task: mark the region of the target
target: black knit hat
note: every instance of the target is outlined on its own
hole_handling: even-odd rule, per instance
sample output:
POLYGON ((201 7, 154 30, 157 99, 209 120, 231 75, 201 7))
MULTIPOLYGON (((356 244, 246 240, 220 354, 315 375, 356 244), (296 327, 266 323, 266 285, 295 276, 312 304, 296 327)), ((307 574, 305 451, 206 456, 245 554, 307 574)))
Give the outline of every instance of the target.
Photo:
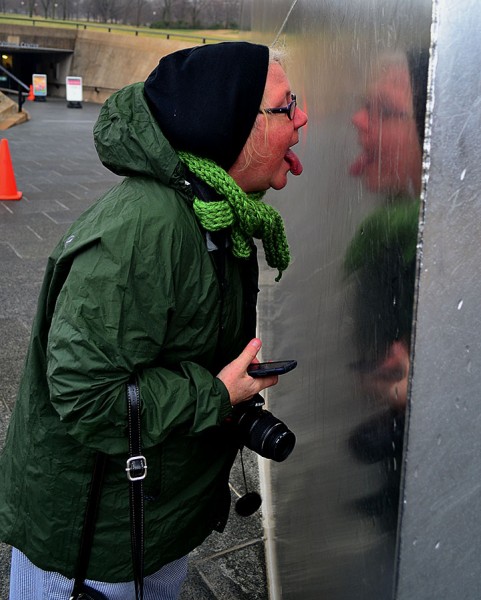
POLYGON ((427 98, 427 90, 429 63, 429 50, 426 48, 412 49, 407 52, 407 58, 412 90, 414 115, 415 116, 417 131, 421 146, 423 145, 424 139, 425 122, 427 98))
POLYGON ((262 99, 266 82, 269 59, 269 51, 266 46, 245 42, 225 42, 181 50, 163 57, 144 83, 145 95, 150 108, 164 135, 176 150, 183 150, 214 161, 226 170, 232 166, 239 155, 253 127, 262 99))

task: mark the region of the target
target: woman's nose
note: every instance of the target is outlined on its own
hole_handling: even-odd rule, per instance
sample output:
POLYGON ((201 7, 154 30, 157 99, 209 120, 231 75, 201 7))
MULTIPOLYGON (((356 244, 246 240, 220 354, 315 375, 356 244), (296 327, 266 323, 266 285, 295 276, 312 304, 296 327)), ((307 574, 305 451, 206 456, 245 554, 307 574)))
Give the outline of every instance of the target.
POLYGON ((363 131, 367 131, 368 129, 369 119, 368 112, 366 108, 361 108, 353 115, 351 121, 356 128, 363 131))
POLYGON ((294 124, 296 129, 297 129, 307 124, 308 118, 307 114, 298 106, 297 105, 294 120, 294 124))

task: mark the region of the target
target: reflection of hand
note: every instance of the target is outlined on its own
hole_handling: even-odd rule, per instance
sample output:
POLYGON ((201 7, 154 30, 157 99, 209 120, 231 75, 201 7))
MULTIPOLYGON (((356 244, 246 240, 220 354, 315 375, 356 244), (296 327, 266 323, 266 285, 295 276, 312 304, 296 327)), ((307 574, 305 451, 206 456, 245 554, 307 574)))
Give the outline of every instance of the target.
POLYGON ((259 362, 256 356, 260 349, 262 344, 260 339, 253 338, 238 357, 223 368, 217 376, 222 381, 229 392, 230 400, 232 405, 251 399, 256 394, 268 387, 275 385, 278 380, 278 376, 270 376, 259 378, 252 378, 247 373, 247 369, 250 364, 254 362, 259 362))
POLYGON ((409 351, 406 343, 401 341, 395 341, 391 345, 385 358, 381 361, 371 370, 362 374, 361 378, 361 382, 363 389, 377 400, 387 404, 391 407, 396 408, 405 408, 407 401, 408 373, 409 373, 409 351))

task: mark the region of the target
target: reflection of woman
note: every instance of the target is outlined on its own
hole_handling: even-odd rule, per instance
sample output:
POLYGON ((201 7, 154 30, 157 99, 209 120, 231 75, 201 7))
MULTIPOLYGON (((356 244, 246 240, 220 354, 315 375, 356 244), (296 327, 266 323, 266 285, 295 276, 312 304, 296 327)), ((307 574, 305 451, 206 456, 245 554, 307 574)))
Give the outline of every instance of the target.
POLYGON ((383 60, 376 80, 368 89, 364 105, 355 114, 352 120, 358 131, 361 153, 352 164, 350 171, 352 175, 362 177, 368 190, 387 194, 387 204, 370 215, 361 225, 349 248, 346 259, 346 267, 349 273, 356 273, 359 284, 359 297, 358 334, 364 365, 363 382, 376 397, 381 397, 391 405, 405 406, 406 398, 415 269, 415 263, 422 164, 422 146, 426 101, 427 51, 414 51, 406 55, 395 55, 383 60))
POLYGON ((375 80, 368 90, 364 104, 354 115, 352 121, 358 131, 361 152, 349 168, 351 175, 361 177, 368 190, 386 195, 386 204, 372 213, 361 225, 348 249, 345 260, 345 270, 357 280, 357 334, 361 359, 357 364, 362 390, 371 397, 388 408, 355 430, 350 439, 351 448, 359 459, 369 463, 383 461, 386 474, 385 486, 380 493, 360 501, 359 506, 365 513, 381 515, 387 528, 393 529, 396 523, 405 408, 407 399, 410 341, 414 294, 418 224, 422 166, 422 146, 425 114, 428 55, 423 50, 384 59, 375 80))
POLYGON ((390 197, 397 196, 418 197, 420 192, 422 163, 422 145, 426 99, 427 52, 421 51, 403 55, 394 55, 384 59, 374 83, 368 88, 364 104, 353 116, 352 121, 358 131, 358 136, 362 151, 352 164, 350 171, 352 176, 362 176, 364 183, 370 191, 386 193, 390 197))

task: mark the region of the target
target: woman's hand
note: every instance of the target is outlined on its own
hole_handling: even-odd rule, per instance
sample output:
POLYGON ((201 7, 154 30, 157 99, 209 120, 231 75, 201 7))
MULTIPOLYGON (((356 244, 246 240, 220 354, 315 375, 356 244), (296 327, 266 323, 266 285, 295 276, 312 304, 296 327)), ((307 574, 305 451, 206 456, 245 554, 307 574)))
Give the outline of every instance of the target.
POLYGON ((248 366, 252 363, 258 362, 257 355, 262 345, 261 339, 253 338, 238 357, 223 368, 217 376, 224 384, 229 393, 230 401, 233 406, 239 403, 250 399, 256 394, 266 388, 277 384, 278 380, 278 375, 256 378, 252 378, 247 373, 248 366))

